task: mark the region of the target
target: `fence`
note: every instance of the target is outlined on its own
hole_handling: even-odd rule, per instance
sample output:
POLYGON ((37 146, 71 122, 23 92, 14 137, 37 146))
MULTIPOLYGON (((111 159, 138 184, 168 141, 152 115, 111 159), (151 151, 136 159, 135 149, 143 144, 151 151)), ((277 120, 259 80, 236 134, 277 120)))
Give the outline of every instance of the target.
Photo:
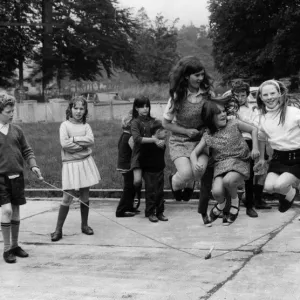
MULTIPOLYGON (((15 121, 18 122, 30 123, 39 122, 61 122, 65 120, 65 113, 69 102, 61 99, 53 99, 46 103, 39 103, 34 100, 27 100, 21 103, 17 103, 17 107, 15 111, 15 121)), ((100 103, 95 104, 92 102, 88 103, 89 116, 89 120, 104 120, 121 119, 132 107, 132 102, 112 103, 100 103)), ((158 118, 162 118, 163 113, 166 103, 157 102, 153 102, 151 105, 151 116, 158 118)))

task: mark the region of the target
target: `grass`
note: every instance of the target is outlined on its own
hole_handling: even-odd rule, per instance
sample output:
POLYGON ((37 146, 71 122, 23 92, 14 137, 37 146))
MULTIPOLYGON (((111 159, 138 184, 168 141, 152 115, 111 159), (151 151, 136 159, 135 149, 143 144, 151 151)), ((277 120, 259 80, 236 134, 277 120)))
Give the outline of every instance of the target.
MULTIPOLYGON (((60 188, 61 186, 61 157, 59 139, 59 129, 60 123, 26 123, 20 124, 25 134, 27 139, 35 153, 38 164, 46 181, 60 188)), ((93 130, 95 138, 95 144, 93 148, 93 156, 98 167, 102 179, 98 185, 92 187, 98 189, 122 189, 122 175, 116 170, 117 164, 117 157, 118 153, 117 146, 118 141, 121 131, 120 121, 114 120, 112 121, 97 121, 89 122, 93 130)), ((39 182, 33 173, 29 171, 25 167, 25 180, 26 188, 50 188, 44 184, 39 182)), ((170 160, 167 149, 166 154, 165 187, 169 188, 167 177, 170 172, 174 170, 174 166, 170 160)))

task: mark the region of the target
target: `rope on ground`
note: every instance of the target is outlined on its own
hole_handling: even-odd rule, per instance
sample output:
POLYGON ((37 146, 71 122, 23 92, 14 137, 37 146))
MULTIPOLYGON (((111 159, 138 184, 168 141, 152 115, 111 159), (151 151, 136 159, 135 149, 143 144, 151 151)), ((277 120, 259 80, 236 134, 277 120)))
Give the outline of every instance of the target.
MULTIPOLYGON (((112 219, 100 213, 94 209, 90 208, 90 206, 85 203, 78 198, 71 194, 43 180, 45 184, 70 196, 76 201, 77 201, 88 207, 89 209, 97 214, 118 225, 137 234, 153 241, 166 247, 192 256, 195 257, 203 259, 203 257, 198 255, 173 246, 160 241, 156 239, 137 231, 112 219)), ((296 214, 293 219, 289 222, 282 225, 268 232, 267 233, 256 238, 233 249, 227 251, 212 257, 210 258, 213 259, 223 256, 227 254, 238 250, 241 248, 253 243, 254 242, 263 238, 284 228, 288 224, 296 218, 296 214)), ((293 205, 299 207, 300 209, 300 206, 296 204, 293 205)))

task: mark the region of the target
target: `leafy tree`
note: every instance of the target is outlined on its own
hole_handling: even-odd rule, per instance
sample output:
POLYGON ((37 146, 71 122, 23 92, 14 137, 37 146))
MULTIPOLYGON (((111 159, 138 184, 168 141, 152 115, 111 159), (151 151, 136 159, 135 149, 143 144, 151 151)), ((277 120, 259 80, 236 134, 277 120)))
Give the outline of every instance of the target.
POLYGON ((298 37, 300 28, 299 18, 300 16, 300 0, 209 0, 210 20, 210 35, 213 40, 213 55, 215 59, 216 68, 223 74, 223 79, 226 80, 238 77, 249 78, 254 82, 258 82, 265 79, 285 77, 298 72, 300 67, 300 41, 298 37))

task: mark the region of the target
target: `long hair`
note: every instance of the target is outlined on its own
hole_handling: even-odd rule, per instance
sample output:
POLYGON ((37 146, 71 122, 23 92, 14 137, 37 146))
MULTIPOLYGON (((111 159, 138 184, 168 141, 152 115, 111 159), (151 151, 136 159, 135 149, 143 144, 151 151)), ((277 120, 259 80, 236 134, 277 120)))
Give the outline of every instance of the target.
POLYGON ((262 88, 267 85, 273 85, 280 94, 280 98, 279 105, 278 114, 280 114, 279 124, 283 124, 285 123, 285 119, 286 111, 288 104, 288 92, 286 87, 282 82, 274 80, 267 80, 260 85, 257 93, 257 97, 256 97, 258 109, 263 113, 261 114, 266 114, 267 112, 266 106, 262 100, 262 88))
POLYGON ((210 133, 210 134, 214 134, 218 129, 215 123, 215 116, 221 113, 221 111, 216 102, 212 101, 205 101, 202 108, 201 117, 203 121, 203 122, 208 129, 210 133))
POLYGON ((88 111, 88 107, 87 102, 85 98, 81 96, 75 96, 69 103, 68 107, 66 111, 66 119, 68 120, 73 117, 72 114, 72 108, 74 108, 78 102, 82 103, 83 106, 85 110, 82 120, 83 124, 87 123, 86 122, 88 111))
POLYGON ((180 59, 171 71, 169 78, 169 85, 170 87, 169 92, 171 99, 171 105, 172 103, 171 110, 174 111, 178 111, 183 99, 186 97, 188 85, 188 81, 186 77, 199 72, 204 71, 204 77, 200 85, 201 90, 209 91, 212 85, 211 78, 198 58, 194 56, 187 56, 180 59))
POLYGON ((150 101, 148 97, 142 96, 143 97, 136 98, 134 99, 132 111, 132 119, 134 119, 138 117, 139 115, 137 110, 135 109, 137 108, 141 108, 145 106, 149 107, 148 117, 152 117, 150 116, 151 106, 150 101))

